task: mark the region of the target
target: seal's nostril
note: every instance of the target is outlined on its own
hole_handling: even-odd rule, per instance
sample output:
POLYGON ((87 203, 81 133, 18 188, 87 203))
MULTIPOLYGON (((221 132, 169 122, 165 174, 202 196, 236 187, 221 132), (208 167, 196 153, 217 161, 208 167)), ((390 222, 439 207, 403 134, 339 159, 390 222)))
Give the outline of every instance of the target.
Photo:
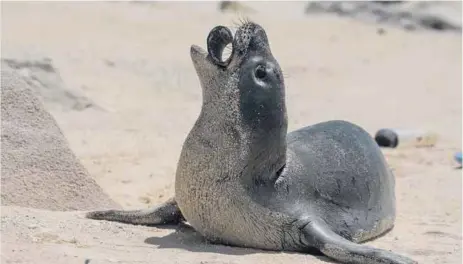
POLYGON ((231 31, 227 27, 221 26, 217 26, 212 29, 207 38, 207 42, 208 56, 212 59, 215 64, 222 66, 227 66, 229 60, 223 62, 222 55, 225 48, 228 44, 232 43, 233 37, 231 31))

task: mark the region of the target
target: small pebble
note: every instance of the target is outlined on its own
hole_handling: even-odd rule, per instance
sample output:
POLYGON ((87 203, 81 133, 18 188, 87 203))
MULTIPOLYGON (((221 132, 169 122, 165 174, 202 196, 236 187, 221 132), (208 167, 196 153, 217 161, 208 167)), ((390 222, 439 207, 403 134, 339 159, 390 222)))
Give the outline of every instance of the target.
POLYGON ((380 28, 377 29, 377 33, 378 35, 382 35, 386 34, 386 30, 385 29, 380 27, 380 28))
POLYGON ((454 157, 457 162, 461 165, 462 163, 462 152, 457 152, 454 157))

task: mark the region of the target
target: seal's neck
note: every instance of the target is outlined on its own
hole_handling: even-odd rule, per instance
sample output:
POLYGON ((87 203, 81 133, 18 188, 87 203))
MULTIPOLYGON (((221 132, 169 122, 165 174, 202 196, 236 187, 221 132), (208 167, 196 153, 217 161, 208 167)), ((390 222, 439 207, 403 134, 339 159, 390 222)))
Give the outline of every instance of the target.
POLYGON ((255 114, 253 122, 249 122, 250 120, 243 119, 244 124, 248 127, 248 138, 242 143, 247 145, 249 151, 246 163, 246 174, 248 177, 242 179, 245 184, 249 186, 273 184, 277 176, 277 172, 286 164, 286 151, 287 119, 285 106, 281 105, 272 111, 264 111, 265 114, 255 114))
POLYGON ((278 171, 286 164, 286 148, 287 118, 284 95, 272 96, 270 100, 261 100, 256 96, 244 98, 242 94, 237 92, 236 88, 229 85, 223 85, 219 94, 212 90, 204 89, 202 110, 189 138, 187 146, 198 146, 194 149, 202 149, 197 155, 214 156, 208 166, 216 168, 214 175, 209 175, 210 178, 218 177, 216 171, 220 171, 223 176, 235 182, 237 178, 241 178, 241 182, 246 186, 263 185, 270 183, 275 179, 278 171))
POLYGON ((199 117, 204 120, 197 123, 204 125, 198 130, 203 130, 202 136, 207 138, 213 148, 211 152, 221 156, 220 160, 227 163, 235 162, 233 172, 240 172, 235 175, 230 175, 231 178, 241 177, 241 182, 247 186, 271 184, 276 177, 278 171, 286 164, 286 151, 287 117, 284 101, 282 101, 277 104, 267 105, 262 105, 258 108, 250 105, 248 110, 245 105, 224 104, 218 105, 204 105, 201 117, 199 117))

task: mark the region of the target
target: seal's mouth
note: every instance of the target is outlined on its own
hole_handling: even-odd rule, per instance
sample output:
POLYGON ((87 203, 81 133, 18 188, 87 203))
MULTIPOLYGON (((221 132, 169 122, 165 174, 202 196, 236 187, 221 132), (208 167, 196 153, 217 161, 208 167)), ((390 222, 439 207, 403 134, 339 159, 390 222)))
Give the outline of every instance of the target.
POLYGON ((234 37, 230 29, 224 26, 215 26, 210 32, 207 38, 207 51, 196 45, 192 45, 190 51, 193 62, 197 63, 201 60, 205 60, 212 64, 221 68, 226 68, 233 64, 238 64, 247 53, 250 50, 269 49, 268 39, 264 30, 261 26, 252 22, 247 22, 239 27, 234 37), (226 61, 222 60, 222 54, 226 46, 232 42, 232 52, 230 56, 226 61))

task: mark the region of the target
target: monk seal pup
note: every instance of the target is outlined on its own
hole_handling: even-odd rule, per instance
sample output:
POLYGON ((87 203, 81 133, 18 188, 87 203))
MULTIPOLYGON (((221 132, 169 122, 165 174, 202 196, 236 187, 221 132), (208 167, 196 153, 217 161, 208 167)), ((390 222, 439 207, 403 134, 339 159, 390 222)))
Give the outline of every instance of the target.
POLYGON ((198 118, 183 145, 176 173, 175 188, 175 197, 153 209, 132 211, 100 211, 87 213, 88 218, 149 225, 177 223, 184 220, 210 241, 242 247, 307 252, 315 249, 340 263, 407 264, 416 262, 406 257, 357 243, 380 236, 392 228, 395 220, 395 180, 379 148, 371 136, 357 125, 344 121, 328 121, 303 128, 287 134, 287 116, 285 104, 285 87, 281 69, 271 52, 266 33, 262 27, 252 22, 247 22, 239 27, 234 37, 228 28, 219 25, 212 30, 207 38, 208 52, 195 45, 191 46, 191 57, 202 87, 202 108, 198 118), (233 47, 231 57, 224 61, 221 54, 225 46, 231 42, 233 47))

